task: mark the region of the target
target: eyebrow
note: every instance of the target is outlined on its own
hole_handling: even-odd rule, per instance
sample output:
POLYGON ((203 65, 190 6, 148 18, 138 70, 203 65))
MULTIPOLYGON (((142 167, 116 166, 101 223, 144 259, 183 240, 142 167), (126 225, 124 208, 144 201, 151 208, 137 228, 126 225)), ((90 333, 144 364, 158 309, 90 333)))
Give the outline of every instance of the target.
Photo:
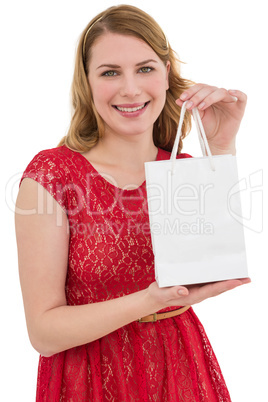
MULTIPOLYGON (((136 67, 144 65, 148 63, 154 62, 152 63, 157 63, 157 61, 153 59, 148 59, 146 60, 145 60, 136 64, 136 67)), ((120 68, 120 66, 115 64, 103 64, 99 66, 96 68, 98 69, 103 67, 108 68, 120 68)))

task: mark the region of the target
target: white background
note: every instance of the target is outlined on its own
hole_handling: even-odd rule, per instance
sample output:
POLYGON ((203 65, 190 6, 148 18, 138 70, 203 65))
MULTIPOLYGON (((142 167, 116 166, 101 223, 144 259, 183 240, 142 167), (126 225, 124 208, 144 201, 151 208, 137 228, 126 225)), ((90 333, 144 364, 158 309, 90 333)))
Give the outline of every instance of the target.
MULTIPOLYGON (((267 196, 264 184, 267 179, 267 77, 268 65, 266 57, 268 38, 265 2, 260 0, 252 2, 228 0, 223 1, 207 0, 147 2, 138 0, 125 2, 139 7, 151 14, 159 23, 182 61, 187 63, 182 67, 183 77, 229 89, 239 89, 248 94, 248 105, 237 139, 239 176, 247 185, 242 195, 243 214, 245 218, 245 233, 249 271, 253 283, 195 306, 195 310, 203 323, 217 356, 230 391, 233 402, 267 401, 267 341, 268 337, 267 312, 267 222, 263 207, 267 196)), ((36 153, 43 149, 55 147, 67 131, 70 117, 69 96, 73 70, 75 49, 79 35, 91 18, 107 7, 120 3, 112 1, 69 0, 15 1, 5 2, 0 11, 1 47, 1 131, 2 141, 1 164, 1 210, 2 214, 1 247, 2 266, 1 271, 1 362, 2 372, 1 399, 6 402, 23 401, 35 401, 35 395, 38 354, 31 346, 28 339, 18 275, 13 210, 18 188, 18 181, 23 171, 36 153)), ((194 131, 185 142, 184 151, 196 156, 201 156, 194 131)))

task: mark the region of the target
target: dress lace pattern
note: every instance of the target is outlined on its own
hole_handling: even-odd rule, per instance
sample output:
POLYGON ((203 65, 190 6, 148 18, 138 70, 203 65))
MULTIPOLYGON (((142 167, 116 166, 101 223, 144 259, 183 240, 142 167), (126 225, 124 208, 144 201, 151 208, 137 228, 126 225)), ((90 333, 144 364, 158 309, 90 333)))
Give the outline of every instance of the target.
MULTIPOLYGON (((202 325, 191 308, 182 315, 152 323, 133 322, 93 342, 67 350, 49 357, 40 356, 38 370, 36 402, 81 402, 85 401, 104 402, 227 402, 231 400, 216 358, 202 325)), ((64 146, 39 152, 28 165, 21 179, 28 177, 38 181, 55 199, 68 216, 70 229, 69 257, 66 284, 67 305, 79 305, 103 301, 123 296, 148 287, 154 280, 154 260, 150 235, 145 182, 135 190, 120 189, 105 179, 80 153, 73 151, 64 146)), ((157 160, 170 159, 170 153, 159 148, 157 160)), ((191 157, 186 154, 179 154, 179 158, 191 157)))

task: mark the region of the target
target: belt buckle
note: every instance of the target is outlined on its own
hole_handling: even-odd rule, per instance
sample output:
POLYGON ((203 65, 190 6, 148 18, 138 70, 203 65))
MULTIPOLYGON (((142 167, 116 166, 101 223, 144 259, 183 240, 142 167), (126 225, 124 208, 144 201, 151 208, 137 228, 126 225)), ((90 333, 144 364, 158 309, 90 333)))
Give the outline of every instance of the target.
MULTIPOLYGON (((152 321, 147 321, 149 322, 156 322, 157 320, 157 313, 153 313, 155 314, 152 314, 153 318, 152 321)), ((147 322, 145 321, 143 321, 144 316, 143 318, 142 316, 142 318, 138 319, 138 322, 147 322)))

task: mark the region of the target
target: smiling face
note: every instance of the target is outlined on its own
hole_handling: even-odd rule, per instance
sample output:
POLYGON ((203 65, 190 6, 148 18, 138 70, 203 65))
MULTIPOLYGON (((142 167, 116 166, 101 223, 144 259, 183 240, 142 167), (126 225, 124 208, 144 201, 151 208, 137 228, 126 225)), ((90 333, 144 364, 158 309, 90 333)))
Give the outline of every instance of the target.
POLYGON ((152 136, 153 126, 164 106, 166 98, 166 91, 168 88, 168 83, 169 61, 166 66, 149 45, 143 41, 135 37, 111 33, 106 33, 98 39, 91 49, 91 56, 89 66, 89 74, 88 76, 95 106, 105 124, 105 135, 133 136, 136 135, 148 135, 152 136))

